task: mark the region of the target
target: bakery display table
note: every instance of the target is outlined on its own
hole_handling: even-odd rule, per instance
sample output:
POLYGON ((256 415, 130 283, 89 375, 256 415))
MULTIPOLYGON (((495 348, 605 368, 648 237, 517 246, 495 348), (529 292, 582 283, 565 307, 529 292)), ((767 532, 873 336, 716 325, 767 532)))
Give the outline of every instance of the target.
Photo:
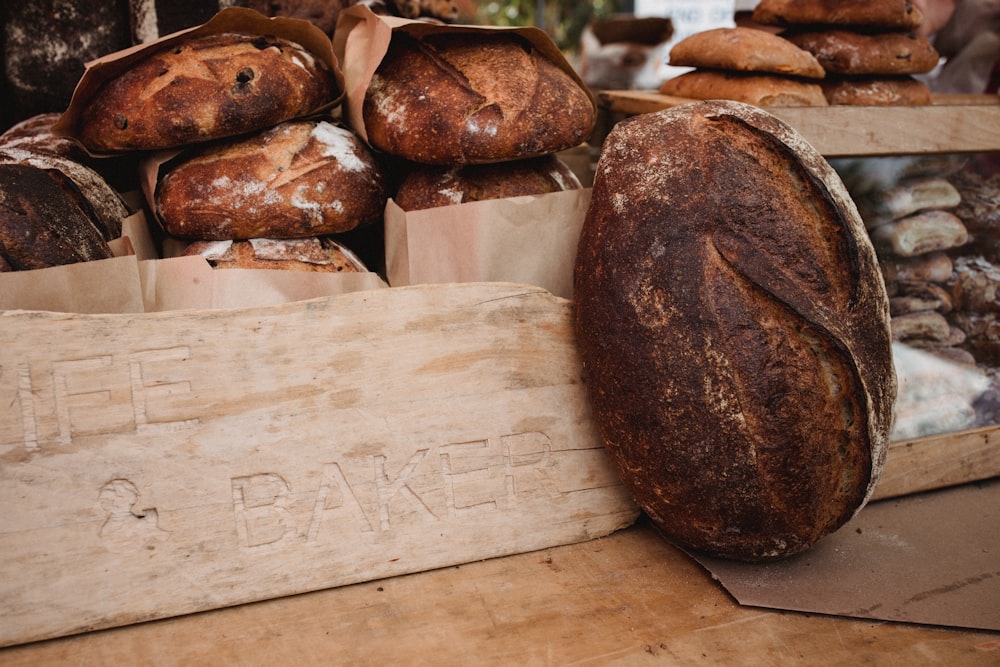
POLYGON ((169 664, 200 665, 237 664, 466 665, 475 664, 546 665, 590 664, 777 665, 889 664, 996 665, 1000 660, 1000 634, 740 607, 693 559, 661 539, 643 519, 636 525, 607 537, 582 543, 334 589, 0 650, 0 664, 169 664))

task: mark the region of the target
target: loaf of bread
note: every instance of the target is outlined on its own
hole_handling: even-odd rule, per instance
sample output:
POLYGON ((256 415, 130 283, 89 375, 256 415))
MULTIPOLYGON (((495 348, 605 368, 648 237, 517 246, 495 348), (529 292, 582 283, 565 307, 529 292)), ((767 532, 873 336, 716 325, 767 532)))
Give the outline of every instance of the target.
POLYGON ((865 503, 878 479, 888 443, 895 390, 887 297, 872 244, 845 187, 828 163, 787 125, 757 107, 729 100, 688 104, 631 118, 616 125, 605 141, 579 243, 575 266, 576 333, 594 418, 616 468, 640 506, 668 537, 691 549, 733 559, 764 560, 799 553, 847 521, 865 503))
POLYGON ((573 171, 554 154, 517 161, 453 167, 422 165, 409 170, 398 187, 394 200, 404 211, 418 210, 491 199, 543 194, 581 188, 582 184, 573 171))
POLYGON ((342 244, 329 237, 311 237, 296 239, 266 239, 262 238, 232 241, 194 241, 183 249, 182 256, 202 255, 215 269, 266 269, 314 272, 366 272, 367 268, 355 254, 342 244))
POLYGON ((926 210, 876 227, 870 230, 870 236, 876 248, 880 253, 908 257, 948 250, 964 245, 968 239, 968 232, 962 220, 948 211, 938 210, 926 210))
POLYGON ((827 100, 819 83, 815 81, 798 79, 777 75, 706 69, 696 69, 667 80, 660 86, 659 92, 663 94, 700 100, 720 99, 738 101, 759 106, 827 106, 827 100))
POLYGON ((944 251, 923 254, 910 258, 890 256, 880 256, 880 265, 884 277, 887 282, 896 282, 914 280, 942 283, 952 278, 953 262, 950 256, 944 251))
POLYGON ((887 75, 920 74, 929 72, 937 66, 940 56, 928 38, 908 32, 897 31, 870 33, 841 29, 807 31, 785 31, 778 39, 784 39, 813 55, 827 73, 854 75, 887 75))
POLYGON ((174 237, 193 240, 215 240, 306 237, 339 233, 380 220, 387 198, 383 174, 370 149, 354 133, 330 121, 304 120, 286 122, 254 135, 213 145, 165 166, 155 192, 156 213, 164 229, 174 237))
POLYGON ((574 147, 588 139, 596 122, 596 110, 588 92, 579 82, 527 40, 511 31, 470 32, 437 32, 418 37, 397 30, 367 89, 362 110, 363 121, 370 144, 383 152, 423 164, 454 165, 499 162, 533 157, 574 147))
POLYGON ((889 106, 893 105, 906 106, 928 105, 933 103, 931 92, 926 84, 908 75, 892 76, 871 76, 843 77, 831 75, 819 83, 829 105, 882 106, 889 106))
POLYGON ((911 30, 923 23, 923 13, 909 0, 792 0, 759 0, 751 16, 755 22, 767 25, 832 25, 911 30))
POLYGON ((824 69, 812 53, 777 35, 763 30, 737 26, 732 28, 718 28, 697 32, 677 42, 671 49, 669 55, 669 65, 676 66, 717 69, 733 71, 760 72, 819 79, 825 76, 824 69))
MULTIPOLYGON (((71 139, 52 134, 51 127, 59 115, 52 113, 34 116, 11 127, 0 136, 0 163, 15 163, 33 166, 47 171, 51 177, 60 179, 62 189, 75 199, 78 205, 101 230, 107 241, 121 236, 122 220, 130 214, 120 193, 95 169, 90 166, 92 159, 71 139)), ((112 166, 119 167, 115 161, 112 166)))
POLYGON ((88 214, 79 206, 77 197, 65 189, 66 182, 59 173, 51 174, 43 169, 20 163, 0 163, 0 270, 31 270, 100 259, 110 258, 112 254, 104 235, 88 214))
POLYGON ((165 149, 257 131, 289 119, 303 116, 332 101, 336 95, 334 78, 327 65, 298 44, 278 37, 230 33, 220 33, 190 39, 154 52, 103 84, 83 110, 76 129, 81 143, 91 151, 99 153, 120 151, 165 149))

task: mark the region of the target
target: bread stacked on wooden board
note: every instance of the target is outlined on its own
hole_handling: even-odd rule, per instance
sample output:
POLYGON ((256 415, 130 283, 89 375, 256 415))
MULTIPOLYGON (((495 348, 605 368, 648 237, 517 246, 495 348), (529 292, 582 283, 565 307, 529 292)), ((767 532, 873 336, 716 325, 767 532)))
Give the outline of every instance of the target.
POLYGON ((693 34, 674 45, 670 52, 670 65, 692 67, 696 69, 667 80, 661 85, 659 91, 664 94, 695 99, 731 99, 761 106, 825 106, 827 102, 819 83, 826 73, 812 54, 769 32, 740 26, 732 28, 717 28, 693 34))
POLYGON ((928 38, 912 32, 923 22, 923 14, 908 0, 854 0, 833 3, 820 0, 760 0, 753 13, 753 20, 764 25, 785 27, 782 37, 814 55, 827 73, 821 84, 829 104, 862 105, 906 105, 931 104, 929 88, 912 75, 928 73, 938 65, 939 56, 928 38))
POLYGON ((755 106, 730 100, 689 104, 628 119, 616 125, 604 143, 575 264, 576 331, 595 420, 617 469, 636 500, 665 534, 687 547, 730 558, 762 561, 801 552, 848 520, 861 507, 877 482, 887 447, 896 388, 891 349, 888 300, 873 247, 850 196, 831 166, 789 127, 755 106))
POLYGON ((879 254, 890 295, 893 339, 914 346, 938 350, 945 354, 963 342, 963 333, 949 324, 947 317, 954 304, 944 284, 951 278, 952 264, 949 253, 968 242, 968 232, 962 220, 951 211, 960 201, 960 194, 946 179, 939 177, 926 177, 901 182, 885 192, 866 215, 866 224, 876 250, 879 254))

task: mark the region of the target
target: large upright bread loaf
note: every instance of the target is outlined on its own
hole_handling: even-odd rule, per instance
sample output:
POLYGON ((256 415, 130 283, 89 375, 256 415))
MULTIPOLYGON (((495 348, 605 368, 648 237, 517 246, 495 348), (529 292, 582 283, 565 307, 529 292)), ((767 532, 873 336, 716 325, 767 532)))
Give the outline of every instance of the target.
POLYGON ((605 140, 578 249, 575 272, 578 344, 597 425, 620 475, 640 505, 664 533, 686 547, 729 558, 761 561, 800 552, 842 525, 866 502, 879 476, 888 443, 896 385, 892 359, 887 296, 874 251, 856 208, 839 178, 821 156, 776 117, 746 103, 717 101, 697 103, 621 121, 605 140))

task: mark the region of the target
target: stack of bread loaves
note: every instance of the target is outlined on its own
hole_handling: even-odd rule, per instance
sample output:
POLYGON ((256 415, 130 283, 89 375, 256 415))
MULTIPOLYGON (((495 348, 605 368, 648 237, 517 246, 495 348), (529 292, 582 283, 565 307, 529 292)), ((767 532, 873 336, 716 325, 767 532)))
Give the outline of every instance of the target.
POLYGON ((964 333, 949 324, 947 317, 953 306, 952 299, 946 286, 952 275, 953 263, 949 253, 968 242, 968 232, 962 220, 951 211, 961 202, 959 192, 943 177, 926 177, 901 182, 883 193, 881 200, 865 212, 865 222, 878 254, 890 297, 891 322, 893 339, 957 361, 970 361, 958 346, 964 341, 964 333))
POLYGON ((253 11, 232 7, 195 32, 180 33, 148 45, 135 60, 127 60, 100 84, 67 120, 70 132, 89 150, 97 154, 142 153, 159 168, 151 205, 168 239, 192 246, 181 253, 204 253, 209 262, 218 267, 283 268, 316 271, 368 270, 335 236, 379 219, 387 197, 380 167, 366 145, 350 131, 323 114, 341 94, 333 60, 290 38, 294 33, 328 48, 328 38, 308 22, 285 19, 283 31, 253 11))
POLYGON ((860 105, 905 105, 928 104, 932 101, 928 87, 912 75, 930 72, 938 63, 940 57, 928 38, 912 33, 924 21, 921 12, 908 0, 851 0, 834 3, 821 0, 760 0, 753 13, 753 20, 764 25, 785 27, 782 37, 815 56, 827 74, 821 83, 829 104, 860 105))
POLYGON ((977 362, 995 369, 1000 368, 1000 251, 997 244, 1000 240, 1000 173, 987 177, 968 170, 962 170, 949 178, 960 194, 961 202, 953 211, 969 229, 970 239, 954 259, 954 269, 947 285, 955 306, 949 316, 952 325, 962 330, 965 336, 963 347, 971 353, 977 362))
POLYGON ((597 118, 592 98, 580 82, 528 39, 512 30, 479 31, 457 30, 442 26, 441 30, 417 34, 397 29, 365 92, 362 119, 370 145, 401 161, 401 176, 393 197, 402 210, 415 210, 479 200, 524 195, 535 195, 582 187, 577 177, 554 153, 583 144, 593 129, 597 118))
POLYGON ((665 81, 658 90, 663 94, 696 99, 729 99, 762 106, 825 106, 827 102, 819 83, 826 72, 812 54, 772 33, 748 27, 710 29, 690 35, 673 46, 669 54, 671 66, 692 67, 696 69, 665 81))

